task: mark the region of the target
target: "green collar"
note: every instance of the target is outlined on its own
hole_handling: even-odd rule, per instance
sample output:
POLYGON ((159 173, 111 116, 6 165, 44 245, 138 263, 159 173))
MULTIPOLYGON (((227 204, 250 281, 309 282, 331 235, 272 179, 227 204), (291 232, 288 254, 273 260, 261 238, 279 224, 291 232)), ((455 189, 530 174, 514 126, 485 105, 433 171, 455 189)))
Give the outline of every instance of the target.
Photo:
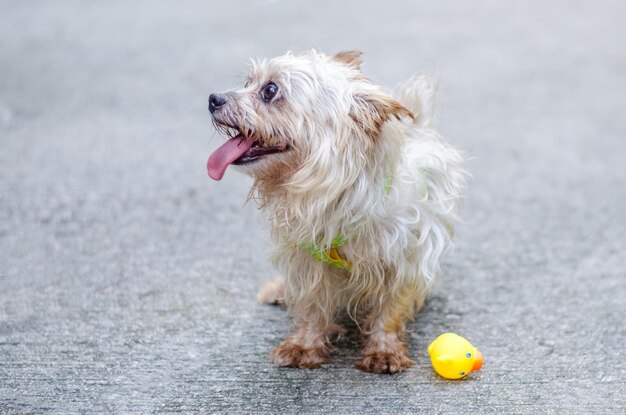
POLYGON ((347 239, 341 235, 338 235, 332 240, 330 249, 314 243, 297 245, 297 248, 306 251, 311 254, 312 257, 318 261, 343 269, 350 270, 352 267, 352 263, 346 259, 342 258, 337 249, 347 243, 347 239))

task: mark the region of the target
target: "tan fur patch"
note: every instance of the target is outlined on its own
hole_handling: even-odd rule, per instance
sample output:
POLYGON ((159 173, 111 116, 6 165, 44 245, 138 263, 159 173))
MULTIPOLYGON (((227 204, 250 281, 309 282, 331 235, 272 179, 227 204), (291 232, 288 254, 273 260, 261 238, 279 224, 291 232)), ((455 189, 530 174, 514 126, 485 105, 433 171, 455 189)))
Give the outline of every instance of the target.
POLYGON ((408 358, 406 352, 398 351, 396 352, 373 352, 363 356, 364 357, 355 363, 355 367, 367 372, 392 374, 401 372, 413 366, 415 362, 408 358))
POLYGON ((360 69, 360 65, 362 64, 362 52, 354 50, 350 51, 341 51, 330 57, 331 60, 345 64, 356 69, 360 69))
POLYGON ((349 115, 368 135, 375 137, 379 134, 383 124, 393 118, 400 119, 405 116, 413 119, 414 116, 412 112, 406 108, 396 100, 379 92, 356 96, 354 100, 355 105, 352 107, 349 115))
POLYGON ((284 366, 311 369, 320 367, 323 364, 329 362, 330 349, 325 346, 307 348, 303 346, 293 343, 288 340, 286 340, 274 349, 270 356, 272 361, 279 366, 284 366))

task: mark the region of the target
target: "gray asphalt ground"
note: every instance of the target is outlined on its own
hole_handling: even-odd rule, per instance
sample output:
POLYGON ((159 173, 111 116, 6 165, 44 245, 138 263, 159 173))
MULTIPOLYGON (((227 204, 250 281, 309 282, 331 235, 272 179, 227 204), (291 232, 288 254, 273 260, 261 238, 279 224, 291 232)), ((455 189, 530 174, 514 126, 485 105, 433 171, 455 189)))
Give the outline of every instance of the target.
POLYGON ((179 412, 228 413, 385 413, 564 414, 625 413, 626 409, 626 51, 626 4, 622 1, 323 2, 269 1, 250 2, 54 1, 0 1, 0 413, 132 413, 179 412), (468 168, 472 175, 456 247, 447 258, 439 287, 411 327, 410 355, 418 362, 415 367, 397 376, 365 374, 351 367, 359 354, 359 336, 351 335, 339 342, 331 365, 308 371, 273 367, 267 359, 270 351, 290 330, 284 310, 254 304, 258 285, 276 272, 267 259, 268 233, 254 203, 244 204, 251 180, 230 170, 220 184, 209 180, 204 169, 207 156, 222 140, 211 127, 205 105, 209 93, 242 84, 248 57, 270 56, 313 47, 330 53, 355 48, 365 51, 365 71, 374 81, 393 86, 417 71, 433 74, 441 84, 439 124, 445 135, 471 157, 468 168), (426 345, 445 330, 463 334, 484 352, 484 368, 463 381, 445 381, 434 374, 427 359, 426 345))

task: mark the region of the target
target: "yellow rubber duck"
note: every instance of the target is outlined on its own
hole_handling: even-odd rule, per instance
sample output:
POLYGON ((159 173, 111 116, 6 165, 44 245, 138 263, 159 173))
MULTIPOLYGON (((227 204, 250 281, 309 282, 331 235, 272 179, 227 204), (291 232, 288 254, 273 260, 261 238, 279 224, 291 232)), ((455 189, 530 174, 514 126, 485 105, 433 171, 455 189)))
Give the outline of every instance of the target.
POLYGON ((441 376, 448 379, 460 379, 468 375, 470 372, 479 370, 482 366, 483 361, 483 357, 480 351, 476 348, 466 339, 454 333, 443 333, 429 345, 428 350, 434 370, 441 376))

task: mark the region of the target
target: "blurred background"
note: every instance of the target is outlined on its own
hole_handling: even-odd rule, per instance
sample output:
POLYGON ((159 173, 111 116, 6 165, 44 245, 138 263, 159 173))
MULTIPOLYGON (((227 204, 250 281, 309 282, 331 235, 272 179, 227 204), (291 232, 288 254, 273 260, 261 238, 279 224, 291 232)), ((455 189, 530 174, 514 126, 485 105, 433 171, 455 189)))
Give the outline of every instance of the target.
POLYGON ((343 413, 618 413, 626 409, 626 334, 622 317, 626 314, 626 139, 626 53, 624 48, 626 3, 619 1, 451 1, 447 2, 351 1, 69 1, 0 0, 0 413, 190 412, 343 413), (351 367, 359 354, 359 337, 353 334, 338 343, 332 364, 313 372, 276 368, 268 362, 268 353, 290 330, 284 310, 255 305, 257 285, 276 273, 267 259, 268 233, 254 203, 244 204, 251 180, 231 170, 219 184, 206 176, 205 160, 223 139, 212 128, 206 107, 209 93, 243 85, 249 59, 314 48, 329 53, 357 48, 365 53, 363 71, 375 82, 392 87, 417 72, 429 73, 439 81, 438 125, 449 141, 466 152, 472 176, 456 245, 447 258, 438 289, 411 327, 410 355, 418 364, 396 377, 364 374, 351 367), (463 382, 443 381, 433 373, 425 350, 430 341, 447 330, 466 336, 485 356, 484 368, 463 382))

